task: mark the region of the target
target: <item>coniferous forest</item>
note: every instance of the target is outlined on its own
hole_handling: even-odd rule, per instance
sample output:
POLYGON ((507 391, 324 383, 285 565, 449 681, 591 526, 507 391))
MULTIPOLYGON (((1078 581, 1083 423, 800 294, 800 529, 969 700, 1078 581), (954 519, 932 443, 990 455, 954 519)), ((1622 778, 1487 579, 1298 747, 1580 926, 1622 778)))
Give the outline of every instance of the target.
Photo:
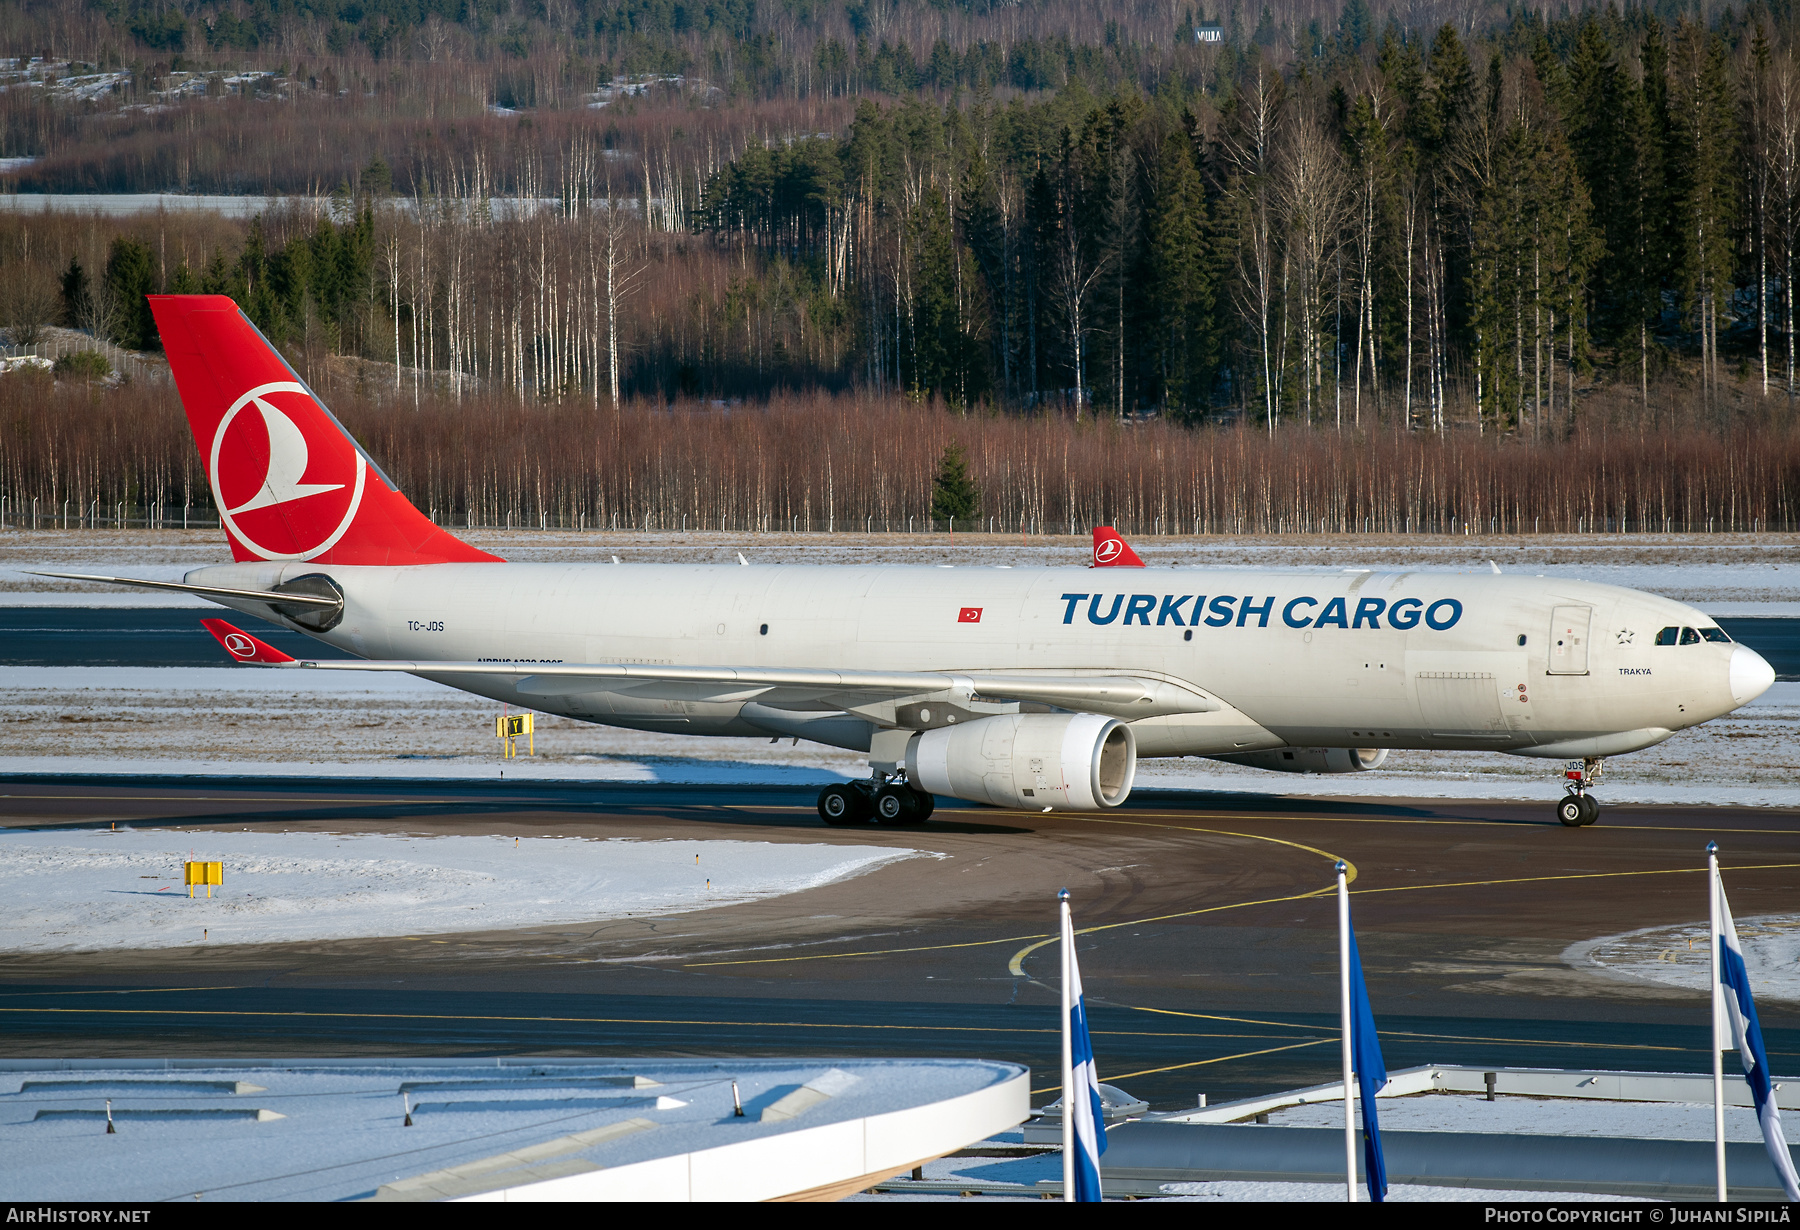
MULTIPOLYGON (((1796 458, 1793 276, 1800 237, 1800 72, 1791 7, 1274 4, 747 0, 685 5, 636 0, 157 0, 14 1, 1 7, 0 145, 6 191, 264 194, 276 198, 252 218, 173 209, 128 218, 25 210, 0 214, 0 313, 14 343, 54 323, 140 350, 156 346, 141 296, 164 289, 227 292, 324 388, 396 440, 402 412, 594 425, 746 407, 789 425, 741 448, 841 431, 846 455, 891 433, 896 450, 930 442, 907 466, 920 518, 946 442, 960 442, 991 511, 1013 521, 1133 515, 1141 525, 1371 528, 1426 524, 1609 526, 1791 524, 1796 458), (1194 464, 1254 431, 1263 514, 1230 513, 1242 494, 1198 497, 1194 464), (1068 449, 1153 456, 1158 493, 1076 489, 1068 449), (1594 476, 1578 498, 1541 480, 1562 467, 1594 476), (1013 463, 1039 472, 1034 494, 1009 486, 1013 463), (1031 467, 997 444, 1031 438, 1031 467)), ((0 401, 15 421, 0 480, 18 496, 93 488, 93 499, 167 501, 171 481, 35 445, 68 428, 0 380, 0 401)), ((553 499, 520 474, 445 482, 444 510, 600 509, 607 459, 577 448, 554 459, 553 499)), ((785 454, 786 509, 837 507, 837 479, 785 454)), ((422 460, 443 422, 399 451, 422 460)), ((842 496, 866 520, 878 498, 842 496)))

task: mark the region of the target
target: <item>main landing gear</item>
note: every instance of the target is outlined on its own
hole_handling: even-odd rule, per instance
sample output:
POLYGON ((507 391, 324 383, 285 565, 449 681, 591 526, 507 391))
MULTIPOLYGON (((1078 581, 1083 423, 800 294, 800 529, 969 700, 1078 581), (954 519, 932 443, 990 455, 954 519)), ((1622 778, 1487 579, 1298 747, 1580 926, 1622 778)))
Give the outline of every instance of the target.
POLYGON ((1595 823, 1599 817, 1599 802, 1588 792, 1603 774, 1603 761, 1596 757, 1581 761, 1569 761, 1563 775, 1566 794, 1557 806, 1557 817, 1562 824, 1569 827, 1582 827, 1595 823))
POLYGON ((921 823, 928 819, 936 803, 931 794, 915 789, 902 777, 878 773, 875 777, 825 787, 818 796, 818 811, 824 822, 834 826, 853 826, 874 821, 883 825, 898 826, 921 823))

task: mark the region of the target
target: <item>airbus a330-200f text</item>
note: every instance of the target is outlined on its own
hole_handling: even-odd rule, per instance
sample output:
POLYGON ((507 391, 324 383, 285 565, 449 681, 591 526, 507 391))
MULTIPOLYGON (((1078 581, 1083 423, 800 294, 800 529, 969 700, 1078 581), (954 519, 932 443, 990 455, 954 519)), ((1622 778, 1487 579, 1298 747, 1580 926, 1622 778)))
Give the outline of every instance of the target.
POLYGON ((1599 810, 1589 790, 1602 758, 1646 748, 1755 699, 1775 678, 1769 664, 1692 607, 1644 592, 1568 579, 1401 570, 1261 571, 1144 568, 1122 538, 1097 530, 1092 565, 1067 568, 509 563, 464 543, 419 513, 227 297, 160 296, 150 301, 235 562, 196 569, 179 583, 88 577, 186 592, 302 632, 356 656, 354 660, 297 661, 219 619, 206 622, 238 661, 274 668, 406 672, 505 703, 604 725, 706 736, 789 736, 869 753, 870 778, 824 789, 818 810, 832 824, 920 822, 937 795, 1026 810, 1116 809, 1131 793, 1138 757, 1209 757, 1281 772, 1356 772, 1378 767, 1392 748, 1496 751, 1570 762, 1557 815, 1568 825, 1592 824, 1599 810))

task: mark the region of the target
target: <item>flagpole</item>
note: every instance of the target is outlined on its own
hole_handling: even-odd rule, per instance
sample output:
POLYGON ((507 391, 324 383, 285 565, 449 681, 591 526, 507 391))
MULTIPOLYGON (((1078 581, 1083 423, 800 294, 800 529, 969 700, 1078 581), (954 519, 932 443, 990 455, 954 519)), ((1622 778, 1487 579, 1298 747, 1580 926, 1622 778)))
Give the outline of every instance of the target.
POLYGON ((1347 865, 1341 860, 1336 863, 1339 936, 1341 1054, 1341 1070, 1344 1104, 1346 1177, 1346 1200, 1351 1203, 1357 1202, 1357 1173, 1354 1116, 1355 1110, 1352 1077, 1351 995, 1350 984, 1350 924, 1347 885, 1347 865))
POLYGON ((1063 1201, 1075 1202, 1074 1086, 1071 1030, 1073 1005, 1071 993, 1072 929, 1068 889, 1058 891, 1061 964, 1061 1025, 1062 1155, 1063 1201))
POLYGON ((1722 926, 1719 897, 1719 879, 1716 843, 1709 842, 1707 846, 1710 950, 1710 1004, 1712 1020, 1713 1122, 1715 1133, 1715 1160, 1717 1200, 1722 1203, 1727 1201, 1727 1179, 1725 1142, 1721 1028, 1723 1014, 1720 946, 1721 947, 1722 926))

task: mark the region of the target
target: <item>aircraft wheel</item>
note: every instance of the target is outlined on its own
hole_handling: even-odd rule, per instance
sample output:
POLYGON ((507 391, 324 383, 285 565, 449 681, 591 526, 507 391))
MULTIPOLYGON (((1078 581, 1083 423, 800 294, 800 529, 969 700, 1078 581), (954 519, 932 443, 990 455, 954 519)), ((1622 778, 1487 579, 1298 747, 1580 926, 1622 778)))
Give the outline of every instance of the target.
POLYGON ((875 819, 880 824, 894 826, 915 823, 922 819, 917 793, 907 786, 893 784, 884 786, 876 792, 873 803, 875 819))
POLYGON ((916 799, 917 819, 921 822, 928 820, 935 810, 935 797, 928 791, 920 790, 916 788, 912 788, 916 799))
POLYGON ((1571 794, 1565 796, 1557 805, 1557 817, 1565 827, 1580 827, 1592 822, 1588 815, 1585 797, 1571 794))
POLYGON ((861 794, 848 785, 836 784, 825 787, 819 794, 817 805, 820 816, 828 824, 835 826, 851 826, 865 822, 867 818, 866 803, 861 794))
POLYGON ((1590 795, 1583 795, 1580 800, 1583 805, 1584 814, 1583 825, 1591 825, 1597 822, 1600 812, 1599 801, 1590 795))

